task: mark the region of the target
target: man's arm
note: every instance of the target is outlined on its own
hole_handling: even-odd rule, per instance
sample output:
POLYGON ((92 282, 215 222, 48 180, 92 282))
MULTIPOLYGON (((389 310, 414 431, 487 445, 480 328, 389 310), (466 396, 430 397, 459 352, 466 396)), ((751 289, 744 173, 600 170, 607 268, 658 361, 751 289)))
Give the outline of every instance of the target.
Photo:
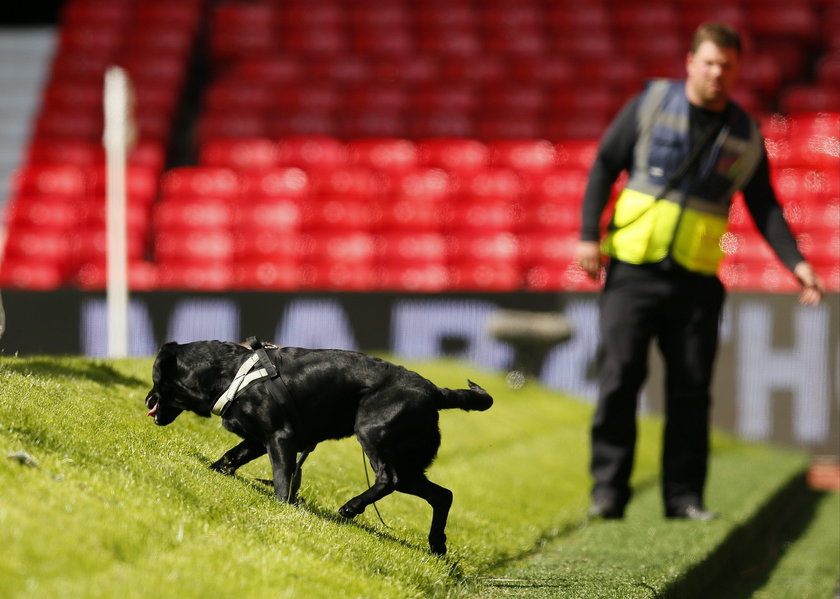
POLYGON ((612 186, 622 171, 632 166, 634 148, 637 136, 636 112, 640 100, 638 95, 626 104, 611 123, 600 142, 598 152, 590 172, 582 206, 582 224, 577 253, 578 265, 594 280, 598 278, 602 263, 602 259, 599 245, 600 231, 599 225, 602 214, 611 194, 612 186))
POLYGON ((800 298, 801 303, 808 305, 817 305, 825 292, 823 283, 810 264, 802 255, 798 248, 796 241, 784 217, 783 212, 770 181, 768 159, 764 152, 754 175, 743 191, 745 202, 759 231, 765 238, 785 266, 794 273, 803 288, 800 298))

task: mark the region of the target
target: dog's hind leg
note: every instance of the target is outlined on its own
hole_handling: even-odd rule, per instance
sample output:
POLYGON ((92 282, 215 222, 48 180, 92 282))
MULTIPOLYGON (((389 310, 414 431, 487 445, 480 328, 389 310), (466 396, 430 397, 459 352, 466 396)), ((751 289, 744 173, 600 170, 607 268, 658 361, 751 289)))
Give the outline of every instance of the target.
MULTIPOLYGON (((352 518, 363 512, 368 505, 392 493, 396 487, 396 478, 392 469, 375 458, 371 456, 371 463, 376 475, 375 483, 366 491, 348 501, 338 510, 341 515, 347 518, 352 518)), ((369 456, 371 452, 366 452, 369 456)))
POLYGON ((423 473, 412 477, 400 476, 396 488, 400 492, 417 496, 428 502, 434 511, 428 539, 430 546, 430 551, 435 554, 443 555, 447 552, 445 529, 449 512, 453 499, 453 495, 451 491, 428 480, 423 473))
POLYGON ((247 463, 265 454, 266 450, 265 446, 259 443, 246 439, 226 452, 222 457, 210 466, 211 469, 226 475, 233 475, 238 468, 247 463))

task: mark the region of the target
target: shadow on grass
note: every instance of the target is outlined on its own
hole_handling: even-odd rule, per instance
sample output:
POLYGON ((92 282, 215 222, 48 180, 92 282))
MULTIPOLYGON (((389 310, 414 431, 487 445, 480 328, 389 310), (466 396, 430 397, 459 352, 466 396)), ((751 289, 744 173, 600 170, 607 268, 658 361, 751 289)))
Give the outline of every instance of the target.
MULTIPOLYGON (((296 507, 325 520, 341 526, 352 526, 376 537, 398 545, 410 550, 428 553, 430 549, 425 545, 418 545, 393 535, 381 529, 367 524, 356 519, 348 519, 340 515, 336 509, 326 507, 304 497, 299 497, 296 507)), ((257 492, 268 497, 274 498, 273 481, 268 479, 244 477, 237 473, 232 475, 235 480, 239 481, 257 492)), ((458 579, 464 579, 465 576, 458 562, 448 556, 439 556, 449 567, 450 575, 458 579)), ((194 457, 209 468, 212 461, 195 451, 194 457)), ((387 524, 383 522, 384 526, 388 528, 387 524)))
POLYGON ((776 525, 769 525, 762 535, 759 543, 752 545, 756 549, 742 558, 739 563, 735 563, 728 579, 730 583, 716 591, 716 595, 722 599, 748 599, 767 583, 775 567, 794 541, 805 533, 814 517, 818 505, 825 493, 806 488, 797 500, 786 505, 784 511, 780 513, 776 525))
POLYGON ((90 380, 103 385, 117 384, 127 386, 151 386, 150 380, 144 380, 137 377, 128 376, 119 372, 106 362, 96 361, 69 364, 56 360, 51 360, 46 359, 31 359, 18 363, 10 361, 3 366, 7 369, 22 374, 29 374, 43 376, 67 378, 81 378, 90 380))

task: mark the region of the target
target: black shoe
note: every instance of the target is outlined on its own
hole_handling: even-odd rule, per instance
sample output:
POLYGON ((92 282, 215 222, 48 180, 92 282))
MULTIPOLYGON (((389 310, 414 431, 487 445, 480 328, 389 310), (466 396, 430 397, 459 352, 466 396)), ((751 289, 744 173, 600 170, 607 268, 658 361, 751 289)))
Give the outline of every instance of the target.
POLYGON ((604 500, 594 500, 588 512, 588 517, 591 519, 622 519, 624 516, 624 505, 619 506, 612 502, 604 500))
POLYGON ((666 518, 682 519, 686 519, 698 521, 709 521, 717 518, 719 514, 718 513, 704 508, 694 504, 690 504, 686 506, 678 508, 670 508, 666 510, 666 518))

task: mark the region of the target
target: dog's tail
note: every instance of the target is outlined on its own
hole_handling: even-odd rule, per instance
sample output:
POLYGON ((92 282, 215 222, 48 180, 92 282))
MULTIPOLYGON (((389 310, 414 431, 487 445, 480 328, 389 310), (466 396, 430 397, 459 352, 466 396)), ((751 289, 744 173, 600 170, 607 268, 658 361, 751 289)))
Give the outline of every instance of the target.
POLYGON ((468 380, 469 389, 454 389, 442 388, 437 403, 438 409, 448 409, 457 408, 470 411, 483 411, 489 409, 493 403, 492 397, 481 387, 477 384, 468 380))

